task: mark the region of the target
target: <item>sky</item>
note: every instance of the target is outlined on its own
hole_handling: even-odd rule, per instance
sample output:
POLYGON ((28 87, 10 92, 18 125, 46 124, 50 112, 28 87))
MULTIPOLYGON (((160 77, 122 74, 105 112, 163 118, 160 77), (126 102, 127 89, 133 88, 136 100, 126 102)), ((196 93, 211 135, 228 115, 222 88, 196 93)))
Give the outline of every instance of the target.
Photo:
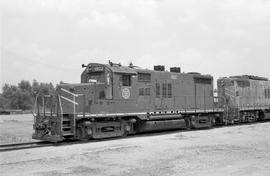
POLYGON ((210 74, 216 78, 234 75, 241 75, 245 74, 261 76, 270 78, 270 0, 264 0, 138 0, 33 0, 0 0, 0 85, 9 84, 16 84, 22 80, 45 82, 59 83, 61 79, 65 82, 76 83, 80 82, 80 75, 83 70, 80 65, 94 62, 107 64, 109 60, 126 65, 131 62, 135 65, 144 68, 152 69, 154 65, 165 65, 166 68, 179 66, 183 72, 199 72, 203 74, 210 74))

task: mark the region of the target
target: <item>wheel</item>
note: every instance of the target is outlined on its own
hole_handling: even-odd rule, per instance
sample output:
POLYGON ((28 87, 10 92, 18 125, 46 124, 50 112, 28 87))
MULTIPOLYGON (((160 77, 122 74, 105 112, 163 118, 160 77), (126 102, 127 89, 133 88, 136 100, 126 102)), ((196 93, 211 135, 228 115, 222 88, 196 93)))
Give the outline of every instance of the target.
POLYGON ((185 118, 186 128, 188 130, 192 129, 191 128, 191 120, 189 118, 185 118))
POLYGON ((122 137, 125 137, 130 133, 131 129, 130 125, 126 124, 125 123, 124 127, 123 131, 124 130, 122 137))
POLYGON ((212 118, 212 126, 216 126, 216 119, 214 118, 212 118))
POLYGON ((77 139, 84 141, 86 141, 90 139, 91 138, 87 135, 86 128, 84 127, 79 127, 79 129, 78 127, 76 131, 77 135, 76 133, 77 139))
POLYGON ((215 119, 214 118, 210 116, 209 119, 209 128, 212 128, 215 123, 215 119))

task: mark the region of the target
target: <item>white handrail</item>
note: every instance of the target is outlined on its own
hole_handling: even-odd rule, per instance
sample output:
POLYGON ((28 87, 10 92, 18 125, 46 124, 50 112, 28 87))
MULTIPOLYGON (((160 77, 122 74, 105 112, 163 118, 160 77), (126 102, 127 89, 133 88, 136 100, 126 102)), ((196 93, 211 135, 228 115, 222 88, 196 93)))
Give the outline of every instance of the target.
POLYGON ((76 97, 83 95, 84 94, 75 94, 65 89, 61 88, 61 90, 76 97))
MULTIPOLYGON (((69 99, 63 96, 60 96, 60 97, 69 102, 74 104, 75 106, 75 104, 78 105, 78 103, 74 100, 69 99)), ((74 95, 74 97, 75 97, 75 96, 74 95)))
POLYGON ((60 96, 58 96, 59 100, 60 108, 61 114, 63 114, 63 112, 61 100, 60 96))
MULTIPOLYGON (((77 97, 73 96, 73 100, 75 103, 74 104, 74 108, 73 106, 74 110, 74 114, 73 125, 73 130, 74 136, 76 133, 76 124, 75 126, 76 120, 76 113, 75 115, 76 111, 76 103, 75 105, 76 101, 76 98, 77 97)), ((78 103, 77 102, 77 104, 78 104, 78 103)))

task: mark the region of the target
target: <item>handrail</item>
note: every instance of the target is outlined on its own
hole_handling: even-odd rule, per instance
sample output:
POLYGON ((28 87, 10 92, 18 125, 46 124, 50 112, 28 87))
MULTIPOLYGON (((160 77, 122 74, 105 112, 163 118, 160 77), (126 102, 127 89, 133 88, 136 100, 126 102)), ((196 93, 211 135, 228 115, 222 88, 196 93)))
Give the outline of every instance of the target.
POLYGON ((63 88, 61 88, 61 90, 67 93, 77 97, 82 95, 84 94, 76 94, 69 91, 63 88))
POLYGON ((61 135, 63 131, 62 132, 63 127, 62 129, 63 123, 63 112, 61 100, 60 96, 58 95, 59 102, 60 110, 60 125, 61 135))
MULTIPOLYGON (((73 104, 73 134, 76 135, 76 115, 77 117, 76 112, 76 105, 78 105, 78 102, 76 102, 76 97, 83 96, 84 98, 84 103, 85 105, 85 95, 83 94, 76 94, 69 91, 65 89, 61 88, 62 91, 71 95, 72 96, 73 96, 72 98, 68 98, 60 94, 59 94, 58 98, 59 97, 60 106, 62 115, 61 122, 61 126, 63 122, 62 120, 63 116, 63 110, 61 100, 62 99, 66 100, 68 102, 73 104)), ((83 104, 83 116, 85 116, 85 111, 84 106, 83 104)), ((62 125, 61 128, 62 130, 62 125)))
MULTIPOLYGON (((76 97, 74 94, 73 99, 74 103, 73 108, 74 108, 74 112, 73 117, 74 115, 73 122, 73 132, 75 136, 76 130, 76 124, 75 126, 76 122, 76 114, 75 116, 76 110, 76 97)), ((78 103, 77 102, 77 104, 78 104, 78 103)))
MULTIPOLYGON (((78 104, 74 99, 73 97, 73 100, 72 100, 60 95, 60 97, 69 102, 73 104, 79 105, 78 104)), ((74 95, 74 97, 75 97, 75 96, 74 95)))
POLYGON ((60 96, 58 96, 59 100, 60 110, 60 114, 63 114, 63 112, 61 100, 60 96))

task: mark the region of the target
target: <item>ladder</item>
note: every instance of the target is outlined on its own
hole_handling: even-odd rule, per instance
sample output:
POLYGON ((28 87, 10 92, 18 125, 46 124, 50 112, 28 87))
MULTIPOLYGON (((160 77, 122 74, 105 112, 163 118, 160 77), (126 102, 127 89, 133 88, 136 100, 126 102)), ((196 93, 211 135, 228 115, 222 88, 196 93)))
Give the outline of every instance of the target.
POLYGON ((71 114, 63 114, 62 121, 61 130, 63 138, 64 137, 70 137, 75 135, 75 116, 71 114))
MULTIPOLYGON (((85 95, 83 94, 75 94, 63 88, 61 88, 62 93, 63 93, 67 94, 64 96, 60 94, 59 93, 58 98, 60 110, 61 117, 60 115, 61 121, 61 133, 63 137, 75 137, 76 133, 76 116, 77 118, 76 109, 76 105, 78 105, 78 102, 76 102, 76 98, 78 99, 79 95, 83 97, 83 104, 85 104, 85 95), (73 113, 68 112, 68 114, 64 114, 64 112, 62 108, 62 104, 61 99, 64 99, 68 103, 72 103, 73 107, 73 113)), ((83 114, 85 114, 85 113, 83 110, 83 114)), ((82 109, 84 110, 84 108, 82 109)))

